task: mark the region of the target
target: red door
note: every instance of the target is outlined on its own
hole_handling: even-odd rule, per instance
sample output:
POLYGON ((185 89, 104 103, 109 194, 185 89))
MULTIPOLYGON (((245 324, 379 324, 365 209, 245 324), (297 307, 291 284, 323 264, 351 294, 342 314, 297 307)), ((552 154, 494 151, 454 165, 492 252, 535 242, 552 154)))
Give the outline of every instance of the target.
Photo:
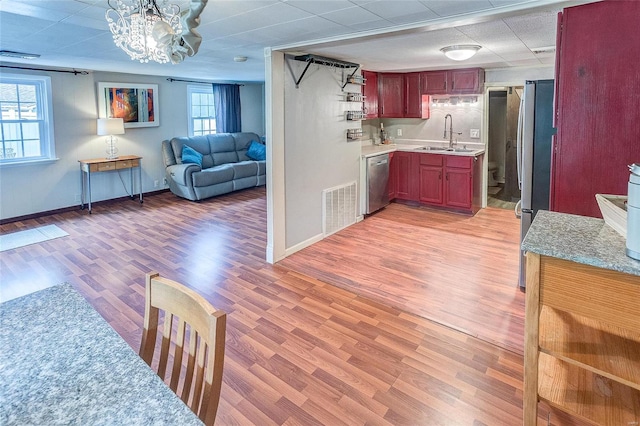
POLYGON ((638 118, 640 83, 638 76, 638 59, 640 55, 640 39, 637 35, 640 12, 640 1, 607 1, 566 8, 560 16, 561 23, 557 53, 557 137, 553 152, 551 195, 550 210, 588 216, 602 217, 594 197, 598 193, 626 195, 629 175, 627 165, 640 160, 640 122, 638 118))
POLYGON ((409 118, 422 118, 422 94, 420 88, 420 73, 408 73, 404 75, 405 89, 405 110, 404 117, 409 118))
POLYGON ((471 209, 472 201, 472 176, 471 171, 467 169, 445 168, 445 181, 444 185, 445 191, 445 203, 447 206, 467 209, 471 209))
POLYGON ((448 84, 448 71, 429 71, 427 72, 421 72, 421 89, 423 94, 447 94, 448 84))
POLYGON ((363 94, 365 98, 364 103, 364 107, 365 115, 366 119, 378 118, 378 78, 377 73, 363 70, 362 74, 366 81, 363 87, 363 94))
POLYGON ((397 179, 396 183, 397 191, 396 197, 399 199, 416 201, 416 197, 414 188, 415 184, 414 180, 417 178, 417 168, 412 160, 412 153, 408 152, 404 152, 396 151, 394 157, 396 163, 397 171, 397 179))
POLYGON ((397 73, 378 73, 379 87, 378 96, 379 108, 379 116, 385 118, 402 118, 404 115, 405 106, 404 105, 404 78, 403 74, 397 73))
POLYGON ((421 164, 420 168, 419 197, 420 202, 438 205, 442 205, 444 201, 443 194, 442 167, 425 166, 421 164))
POLYGON ((389 195, 389 200, 394 200, 397 196, 397 182, 398 168, 397 164, 396 153, 392 151, 389 155, 390 166, 389 171, 388 189, 389 195))

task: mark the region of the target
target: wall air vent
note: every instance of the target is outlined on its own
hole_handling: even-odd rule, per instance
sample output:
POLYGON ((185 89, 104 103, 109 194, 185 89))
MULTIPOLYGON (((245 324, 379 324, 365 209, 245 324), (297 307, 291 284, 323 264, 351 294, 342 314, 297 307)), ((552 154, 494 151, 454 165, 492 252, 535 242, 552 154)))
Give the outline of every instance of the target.
POLYGON ((323 203, 323 236, 328 236, 355 223, 356 219, 357 204, 356 181, 347 184, 327 189, 322 191, 323 203))
POLYGON ((22 52, 18 52, 5 50, 0 50, 0 56, 10 57, 24 59, 35 59, 40 57, 42 55, 36 54, 22 52))

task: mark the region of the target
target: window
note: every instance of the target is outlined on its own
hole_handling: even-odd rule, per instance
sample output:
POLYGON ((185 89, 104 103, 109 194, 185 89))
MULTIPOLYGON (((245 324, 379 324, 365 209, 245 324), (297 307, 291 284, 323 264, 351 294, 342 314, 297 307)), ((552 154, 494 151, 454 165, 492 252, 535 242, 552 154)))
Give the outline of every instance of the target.
POLYGON ((188 85, 189 111, 189 135, 194 136, 210 134, 216 133, 216 125, 212 86, 198 85, 188 85))
POLYGON ((1 112, 0 123, 1 142, 0 151, 0 164, 12 164, 55 159, 53 132, 53 121, 51 99, 51 82, 49 77, 11 74, 0 74, 0 108, 1 112))

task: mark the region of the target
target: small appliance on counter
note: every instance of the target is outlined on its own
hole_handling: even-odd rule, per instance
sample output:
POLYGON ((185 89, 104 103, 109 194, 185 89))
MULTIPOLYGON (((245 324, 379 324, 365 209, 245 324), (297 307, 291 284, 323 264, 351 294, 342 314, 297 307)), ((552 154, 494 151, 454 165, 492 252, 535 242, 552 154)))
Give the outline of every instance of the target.
POLYGON ((626 254, 633 259, 640 260, 640 164, 636 163, 629 166, 630 173, 630 177, 628 185, 627 216, 626 254))

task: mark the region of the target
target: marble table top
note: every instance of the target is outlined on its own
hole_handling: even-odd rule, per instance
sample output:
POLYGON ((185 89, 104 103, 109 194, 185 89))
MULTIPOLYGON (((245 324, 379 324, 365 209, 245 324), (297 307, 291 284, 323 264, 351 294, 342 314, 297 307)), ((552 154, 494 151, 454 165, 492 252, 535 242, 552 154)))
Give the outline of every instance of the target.
POLYGON ((612 228, 605 224, 604 220, 594 218, 541 210, 537 214, 522 244, 523 250, 597 267, 626 273, 634 275, 640 275, 640 261, 628 257, 625 252, 626 240, 612 228))
POLYGON ((0 425, 202 425, 199 419, 160 379, 137 354, 69 284, 62 284, 0 304, 0 425))

